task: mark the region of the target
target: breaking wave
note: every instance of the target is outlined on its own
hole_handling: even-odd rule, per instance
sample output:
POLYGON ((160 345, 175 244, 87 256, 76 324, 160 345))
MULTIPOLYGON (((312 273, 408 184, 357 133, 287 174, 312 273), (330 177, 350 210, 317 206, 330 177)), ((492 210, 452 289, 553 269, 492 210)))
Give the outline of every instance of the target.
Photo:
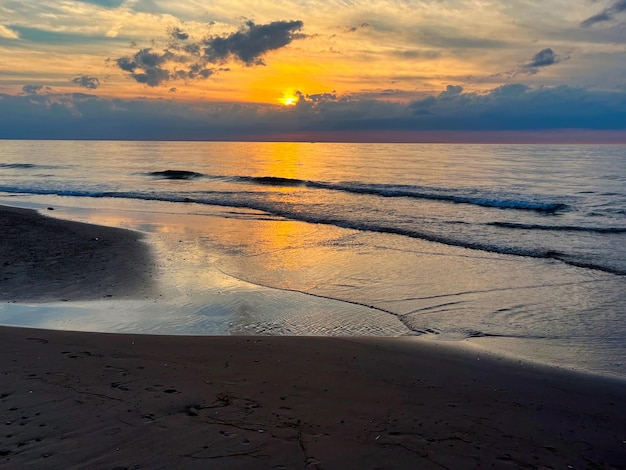
POLYGON ((218 176, 182 170, 149 171, 148 176, 158 179, 190 180, 200 178, 204 178, 227 181, 232 183, 251 184, 265 186, 288 187, 302 187, 335 191, 357 194, 364 194, 382 197, 399 197, 439 201, 462 204, 467 204, 491 208, 533 211, 545 213, 552 213, 565 210, 568 206, 561 202, 544 201, 538 195, 536 199, 521 198, 514 195, 505 195, 488 193, 480 194, 476 189, 467 189, 465 194, 459 190, 451 190, 446 188, 426 187, 407 185, 369 184, 345 182, 339 183, 332 183, 291 178, 270 176, 218 176))
MULTIPOLYGON (((228 177, 230 181, 254 184, 268 185, 284 187, 304 187, 373 195, 383 197, 400 197, 433 200, 456 203, 468 204, 485 207, 504 209, 526 210, 550 213, 567 209, 567 205, 561 202, 534 200, 490 194, 465 194, 443 188, 436 188, 406 185, 372 184, 352 183, 348 182, 340 183, 331 183, 289 178, 265 176, 256 177, 248 176, 228 177)), ((469 188, 468 192, 477 192, 469 188)))
POLYGON ((626 233, 626 227, 592 227, 563 225, 551 225, 529 224, 505 222, 493 222, 488 224, 497 227, 513 229, 550 231, 561 231, 584 232, 596 233, 613 234, 626 233))

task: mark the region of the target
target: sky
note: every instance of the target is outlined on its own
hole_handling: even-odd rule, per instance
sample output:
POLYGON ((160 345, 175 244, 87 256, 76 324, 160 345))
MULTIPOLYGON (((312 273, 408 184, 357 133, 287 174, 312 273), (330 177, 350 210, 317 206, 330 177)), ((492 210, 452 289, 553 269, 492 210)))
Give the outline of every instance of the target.
POLYGON ((211 0, 0 0, 0 138, 40 139, 427 141, 626 141, 626 0, 211 0))

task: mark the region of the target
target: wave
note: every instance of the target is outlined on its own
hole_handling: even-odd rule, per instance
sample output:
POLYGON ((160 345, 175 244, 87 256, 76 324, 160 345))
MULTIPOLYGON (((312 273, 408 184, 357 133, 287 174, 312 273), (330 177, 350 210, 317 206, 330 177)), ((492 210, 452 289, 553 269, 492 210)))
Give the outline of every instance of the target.
POLYGON ((298 179, 282 177, 266 176, 255 177, 245 176, 237 176, 235 177, 227 178, 231 181, 249 183, 271 186, 287 187, 308 186, 312 186, 314 182, 298 179))
POLYGON ((532 200, 520 198, 504 197, 497 195, 477 195, 459 194, 452 190, 441 188, 432 188, 408 185, 366 184, 345 182, 341 183, 331 183, 290 178, 265 176, 255 177, 247 176, 228 177, 229 181, 285 187, 296 187, 300 186, 359 194, 366 194, 384 197, 402 197, 433 200, 456 203, 460 203, 492 208, 526 210, 550 213, 565 210, 568 205, 558 202, 549 202, 538 200, 532 200))
POLYGON ((182 180, 186 180, 198 178, 205 176, 204 174, 196 172, 183 170, 166 170, 162 171, 155 171, 147 173, 148 176, 159 179, 182 180))
MULTIPOLYGON (((570 265, 590 269, 621 275, 626 275, 626 270, 591 262, 581 261, 570 255, 550 250, 530 249, 464 240, 430 232, 373 222, 341 219, 316 214, 295 209, 288 205, 277 205, 257 199, 254 193, 250 194, 250 198, 234 198, 231 193, 218 192, 203 192, 204 198, 179 196, 142 192, 125 192, 23 188, 4 186, 0 186, 0 192, 43 195, 51 195, 98 198, 114 198, 131 199, 177 203, 193 203, 226 207, 237 207, 257 210, 287 219, 316 224, 321 224, 362 231, 393 234, 463 248, 501 254, 547 259, 555 259, 570 265)), ((243 193, 237 193, 240 197, 243 193)))
POLYGON ((47 165, 43 165, 27 163, 0 163, 0 168, 5 169, 50 169, 65 168, 61 166, 47 165))
POLYGON ((492 222, 486 225, 504 228, 530 230, 553 231, 566 231, 583 232, 598 233, 613 234, 626 233, 626 228, 622 227, 595 227, 573 226, 550 225, 530 224, 503 222, 492 222))
MULTIPOLYGON (((567 205, 562 203, 489 194, 475 195, 458 193, 458 190, 406 185, 368 184, 344 182, 340 183, 332 183, 285 177, 267 176, 218 176, 182 170, 166 170, 147 173, 148 176, 161 179, 189 180, 203 177, 237 183, 282 187, 303 187, 336 191, 357 194, 366 194, 383 197, 401 197, 441 201, 492 208, 534 211, 546 213, 553 213, 567 209, 567 205)), ((467 193, 477 190, 468 189, 467 193)))

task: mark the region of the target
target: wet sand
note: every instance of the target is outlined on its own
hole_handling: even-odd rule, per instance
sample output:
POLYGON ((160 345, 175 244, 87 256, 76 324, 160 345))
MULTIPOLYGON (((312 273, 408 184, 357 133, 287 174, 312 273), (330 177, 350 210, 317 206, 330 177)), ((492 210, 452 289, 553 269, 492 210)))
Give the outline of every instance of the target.
MULTIPOLYGON (((0 468, 270 468, 626 468, 626 382, 495 358, 481 351, 407 338, 195 337, 97 334, 0 327, 0 427, 0 468)), ((148 252, 136 233, 46 219, 28 211, 2 210, 2 224, 29 239, 29 244, 13 241, 13 248, 0 251, 3 301, 29 298, 27 285, 38 285, 37 300, 132 295, 132 289, 101 290, 117 278, 139 291, 150 286, 147 266, 151 266, 148 252), (45 253, 64 253, 63 269, 42 272, 54 265, 45 253), (84 249, 72 251, 67 229, 77 236, 84 249), (128 271, 131 260, 144 259, 145 267, 128 271), (129 260, 126 264, 106 261, 116 253, 129 260), (96 237, 108 243, 104 249, 89 240, 96 237), (47 236, 50 230, 59 230, 60 236, 47 236), (75 283, 82 276, 94 282, 75 283)))
MULTIPOLYGON (((120 298, 131 297, 140 298, 152 292, 154 287, 151 280, 154 266, 149 247, 139 232, 66 221, 44 216, 32 210, 0 206, 0 229, 1 233, 0 254, 0 300, 35 302, 71 300, 93 300, 112 297, 120 298)), ((53 210, 48 210, 50 215, 54 214, 53 210)))

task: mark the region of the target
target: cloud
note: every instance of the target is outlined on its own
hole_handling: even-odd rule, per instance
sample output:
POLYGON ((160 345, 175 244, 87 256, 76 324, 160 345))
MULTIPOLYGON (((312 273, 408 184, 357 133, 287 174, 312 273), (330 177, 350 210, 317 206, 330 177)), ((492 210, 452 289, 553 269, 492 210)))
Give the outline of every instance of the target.
POLYGON ((561 60, 549 47, 540 51, 534 55, 532 61, 524 66, 526 67, 535 68, 548 66, 557 63, 561 60))
POLYGON ((367 23, 368 22, 364 22, 357 26, 352 26, 344 30, 345 33, 352 33, 356 32, 361 29, 367 29, 372 27, 371 24, 367 23))
POLYGON ((265 64, 262 58, 267 52, 281 48, 289 44, 294 40, 305 36, 297 32, 303 27, 303 21, 277 21, 263 25, 257 25, 251 21, 247 21, 240 30, 229 35, 209 38, 204 41, 204 55, 209 62, 216 63, 224 63, 230 58, 235 58, 248 66, 265 64))
POLYGON ((297 105, 291 121, 283 122, 276 116, 272 120, 286 130, 295 128, 301 132, 320 132, 361 131, 375 133, 391 131, 529 131, 560 129, 620 129, 626 133, 626 92, 602 92, 564 86, 534 88, 521 84, 510 84, 497 87, 487 92, 465 92, 461 85, 450 85, 441 93, 424 97, 407 104, 380 100, 360 99, 358 93, 316 103, 304 95, 307 106, 297 105))
POLYGON ((581 26, 585 27, 589 27, 594 25, 594 24, 613 20, 616 15, 626 10, 626 0, 613 0, 612 4, 608 7, 603 10, 599 13, 581 22, 581 26))
POLYGON ((428 60, 440 58, 443 54, 442 52, 437 50, 419 49, 399 49, 397 50, 390 51, 391 54, 402 59, 423 59, 428 60))
POLYGON ((297 91, 298 97, 303 97, 308 100, 312 101, 314 103, 319 103, 333 101, 337 101, 337 95, 335 89, 331 92, 314 94, 310 94, 304 95, 299 91, 297 91))
POLYGON ((124 2, 124 0, 77 0, 83 3, 85 3, 97 5, 102 7, 111 8, 117 8, 121 6, 124 2))
POLYGON ((44 87, 40 85, 25 85, 21 88, 23 92, 29 95, 35 95, 39 94, 40 91, 44 90, 44 87))
POLYGON ((565 86, 531 88, 522 84, 508 84, 493 89, 486 93, 461 93, 445 99, 440 95, 416 101, 409 106, 414 112, 416 120, 412 123, 419 127, 429 129, 498 130, 530 130, 570 128, 613 129, 626 129, 626 92, 600 92, 565 86), (428 113, 424 116, 423 109, 427 109, 428 113))
POLYGON ((507 84, 496 88, 491 91, 488 96, 497 99, 505 100, 509 99, 516 99, 523 96, 524 94, 533 91, 529 86, 521 84, 507 84))
POLYGON ((443 92, 439 94, 439 98, 442 99, 448 98, 455 97, 459 95, 463 92, 463 86, 447 85, 446 91, 443 92))
POLYGON ((503 73, 495 74, 494 77, 498 77, 503 76, 511 78, 519 74, 536 75, 540 69, 548 67, 569 59, 569 56, 562 56, 558 55, 550 48, 545 48, 535 54, 530 61, 524 64, 520 65, 515 69, 503 73))
POLYGON ((521 67, 522 71, 529 74, 536 74, 540 68, 547 67, 558 63, 569 58, 570 57, 562 57, 554 53, 554 51, 550 48, 545 48, 534 55, 531 61, 521 67))
POLYGON ((331 133, 338 136, 342 133, 358 131, 372 139, 387 132, 476 131, 548 131, 558 129, 616 130, 626 136, 626 92, 595 91, 563 86, 534 88, 521 84, 508 84, 483 93, 465 91, 458 85, 449 85, 444 92, 406 103, 359 97, 357 93, 341 96, 335 92, 312 94, 298 93, 299 101, 295 107, 253 104, 238 104, 178 101, 174 100, 110 99, 82 93, 54 93, 44 87, 28 85, 24 88, 30 94, 0 95, 0 138, 35 138, 165 140, 206 140, 225 139, 232 140, 269 139, 277 135, 310 135, 304 140, 317 140, 315 133, 331 133))
POLYGON ((414 43, 426 47, 438 49, 456 49, 460 50, 477 49, 489 49, 493 50, 504 49, 511 47, 510 39, 501 39, 498 35, 485 36, 479 31, 472 31, 459 29, 455 26, 450 24, 441 23, 436 25, 423 25, 413 31, 409 35, 414 43))
POLYGON ((223 36, 210 36, 199 41, 192 42, 188 33, 176 27, 168 31, 171 41, 166 48, 159 50, 152 48, 142 48, 131 56, 120 57, 114 61, 123 72, 128 72, 135 81, 153 87, 161 85, 172 80, 206 79, 218 72, 226 72, 228 68, 214 66, 225 63, 231 59, 241 61, 247 66, 264 65, 263 56, 268 52, 285 46, 304 35, 297 33, 303 26, 302 21, 278 21, 263 25, 258 25, 248 20, 239 31, 223 36))
POLYGON ((319 113, 326 103, 336 102, 338 98, 335 89, 331 92, 311 94, 306 94, 299 90, 295 90, 296 97, 297 95, 296 110, 305 114, 310 113, 319 113))
POLYGON ((0 38, 11 39, 19 39, 20 37, 18 33, 12 29, 6 26, 2 25, 0 25, 0 38))
POLYGON ((183 31, 179 28, 178 27, 174 27, 170 32, 170 34, 174 39, 179 40, 185 40, 189 39, 189 34, 183 31))
POLYGON ((118 67, 124 71, 129 72, 136 82, 152 86, 157 86, 164 82, 176 77, 176 71, 171 72, 164 67, 175 59, 174 54, 168 50, 161 53, 157 52, 153 52, 153 48, 145 48, 140 50, 131 57, 123 57, 116 60, 118 67))
POLYGON ((96 89, 99 87, 100 83, 99 79, 95 77, 91 77, 85 75, 72 79, 72 82, 77 84, 85 88, 90 89, 96 89))

